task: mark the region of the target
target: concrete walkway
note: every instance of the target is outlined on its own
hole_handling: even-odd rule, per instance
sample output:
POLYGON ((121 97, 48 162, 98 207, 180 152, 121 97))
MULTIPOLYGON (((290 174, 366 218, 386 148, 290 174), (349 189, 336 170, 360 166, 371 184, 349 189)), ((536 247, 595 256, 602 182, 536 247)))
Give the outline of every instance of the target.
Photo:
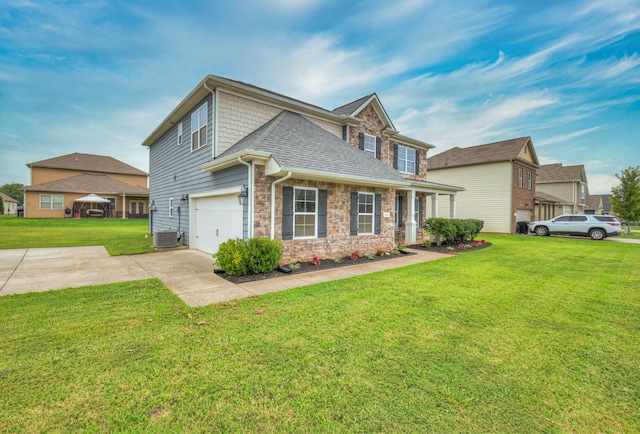
POLYGON ((0 295, 19 294, 90 285, 95 285, 153 278, 158 278, 187 304, 191 306, 200 306, 269 293, 317 283, 341 279, 443 258, 451 255, 419 251, 417 255, 402 256, 390 260, 343 267, 330 270, 288 275, 272 279, 244 283, 236 285, 214 274, 211 255, 196 250, 182 249, 147 254, 111 257, 102 246, 84 247, 43 248, 0 250, 0 295))

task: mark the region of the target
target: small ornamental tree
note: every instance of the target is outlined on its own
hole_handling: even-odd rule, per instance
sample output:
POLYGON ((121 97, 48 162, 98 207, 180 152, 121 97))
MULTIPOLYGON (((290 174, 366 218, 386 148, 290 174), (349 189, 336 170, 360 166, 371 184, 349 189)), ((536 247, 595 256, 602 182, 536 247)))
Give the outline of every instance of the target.
MULTIPOLYGON (((613 212, 617 213, 620 218, 628 222, 640 220, 640 166, 634 167, 630 166, 621 173, 621 175, 616 174, 620 184, 612 188, 610 199, 613 212)), ((631 226, 627 225, 626 232, 628 234, 631 226)))

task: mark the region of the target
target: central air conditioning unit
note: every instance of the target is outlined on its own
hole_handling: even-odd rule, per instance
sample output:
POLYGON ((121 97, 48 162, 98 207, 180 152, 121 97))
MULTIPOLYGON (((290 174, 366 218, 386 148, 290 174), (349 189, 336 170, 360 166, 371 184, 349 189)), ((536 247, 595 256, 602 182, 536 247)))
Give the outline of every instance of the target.
POLYGON ((171 248, 177 246, 177 231, 171 230, 162 231, 154 232, 153 237, 153 248, 171 248))

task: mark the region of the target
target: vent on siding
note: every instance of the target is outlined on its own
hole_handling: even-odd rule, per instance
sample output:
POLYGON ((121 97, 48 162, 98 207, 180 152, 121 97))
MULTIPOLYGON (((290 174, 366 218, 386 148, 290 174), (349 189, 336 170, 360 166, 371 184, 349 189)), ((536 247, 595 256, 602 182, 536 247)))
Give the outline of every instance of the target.
POLYGON ((167 230, 163 231, 154 232, 153 239, 153 248, 169 248, 177 246, 177 231, 167 230))

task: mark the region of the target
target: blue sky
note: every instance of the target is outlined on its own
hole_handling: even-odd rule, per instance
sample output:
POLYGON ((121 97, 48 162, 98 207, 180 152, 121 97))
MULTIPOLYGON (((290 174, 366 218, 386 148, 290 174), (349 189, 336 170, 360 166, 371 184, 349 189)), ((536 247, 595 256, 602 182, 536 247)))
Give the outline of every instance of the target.
POLYGON ((455 146, 464 147, 530 135, 541 163, 585 164, 591 194, 608 193, 623 169, 640 164, 640 0, 549 1, 440 1, 436 0, 360 1, 315 0, 155 1, 90 1, 4 0, 0 6, 0 185, 10 182, 30 183, 27 163, 78 151, 111 156, 148 171, 148 151, 140 144, 166 116, 208 73, 249 83, 330 109, 376 91, 399 132, 436 145, 430 156, 455 146))

